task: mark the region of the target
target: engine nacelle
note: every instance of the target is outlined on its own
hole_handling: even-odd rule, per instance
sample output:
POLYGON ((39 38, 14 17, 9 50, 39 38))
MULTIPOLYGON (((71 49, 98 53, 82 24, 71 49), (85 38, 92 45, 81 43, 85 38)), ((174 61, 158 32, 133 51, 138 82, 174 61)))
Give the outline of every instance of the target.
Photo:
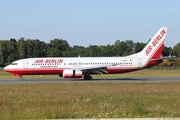
POLYGON ((82 71, 78 70, 69 69, 65 69, 63 72, 63 77, 66 78, 82 78, 82 71))

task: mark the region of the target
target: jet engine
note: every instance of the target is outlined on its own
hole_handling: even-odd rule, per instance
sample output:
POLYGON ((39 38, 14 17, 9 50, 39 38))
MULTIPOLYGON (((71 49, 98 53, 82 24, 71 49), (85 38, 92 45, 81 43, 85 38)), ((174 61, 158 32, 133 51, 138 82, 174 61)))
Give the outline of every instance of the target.
POLYGON ((65 69, 63 72, 63 77, 66 78, 82 78, 82 71, 78 70, 69 69, 65 69))

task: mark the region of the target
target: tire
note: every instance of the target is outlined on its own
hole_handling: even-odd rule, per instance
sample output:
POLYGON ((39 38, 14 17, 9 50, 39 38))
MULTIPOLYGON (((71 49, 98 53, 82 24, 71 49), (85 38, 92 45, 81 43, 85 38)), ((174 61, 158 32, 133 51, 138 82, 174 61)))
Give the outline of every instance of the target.
POLYGON ((20 81, 23 81, 23 77, 20 77, 20 81))

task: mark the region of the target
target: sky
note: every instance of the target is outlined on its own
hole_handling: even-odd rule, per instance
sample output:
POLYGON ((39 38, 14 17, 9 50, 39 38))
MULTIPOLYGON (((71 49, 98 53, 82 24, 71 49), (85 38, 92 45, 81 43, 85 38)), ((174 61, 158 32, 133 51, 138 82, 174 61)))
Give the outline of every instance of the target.
POLYGON ((173 47, 180 42, 179 35, 180 37, 180 1, 176 0, 170 1, 172 0, 0 0, 0 40, 9 40, 10 38, 14 38, 17 40, 23 37, 26 39, 38 39, 47 43, 48 43, 55 38, 66 40, 71 46, 76 45, 88 47, 90 45, 110 45, 114 44, 116 40, 124 41, 125 40, 132 40, 136 43, 137 42, 141 42, 145 43, 154 36, 154 34, 158 31, 160 27, 168 27, 168 31, 165 42, 165 46, 169 47, 173 47))

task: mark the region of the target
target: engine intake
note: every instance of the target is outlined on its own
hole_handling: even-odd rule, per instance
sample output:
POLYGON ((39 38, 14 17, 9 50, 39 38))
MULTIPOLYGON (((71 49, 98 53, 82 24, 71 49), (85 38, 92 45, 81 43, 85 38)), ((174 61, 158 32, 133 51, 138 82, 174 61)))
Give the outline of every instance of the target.
POLYGON ((63 72, 63 77, 66 78, 82 78, 82 71, 78 70, 69 69, 65 69, 63 72))

